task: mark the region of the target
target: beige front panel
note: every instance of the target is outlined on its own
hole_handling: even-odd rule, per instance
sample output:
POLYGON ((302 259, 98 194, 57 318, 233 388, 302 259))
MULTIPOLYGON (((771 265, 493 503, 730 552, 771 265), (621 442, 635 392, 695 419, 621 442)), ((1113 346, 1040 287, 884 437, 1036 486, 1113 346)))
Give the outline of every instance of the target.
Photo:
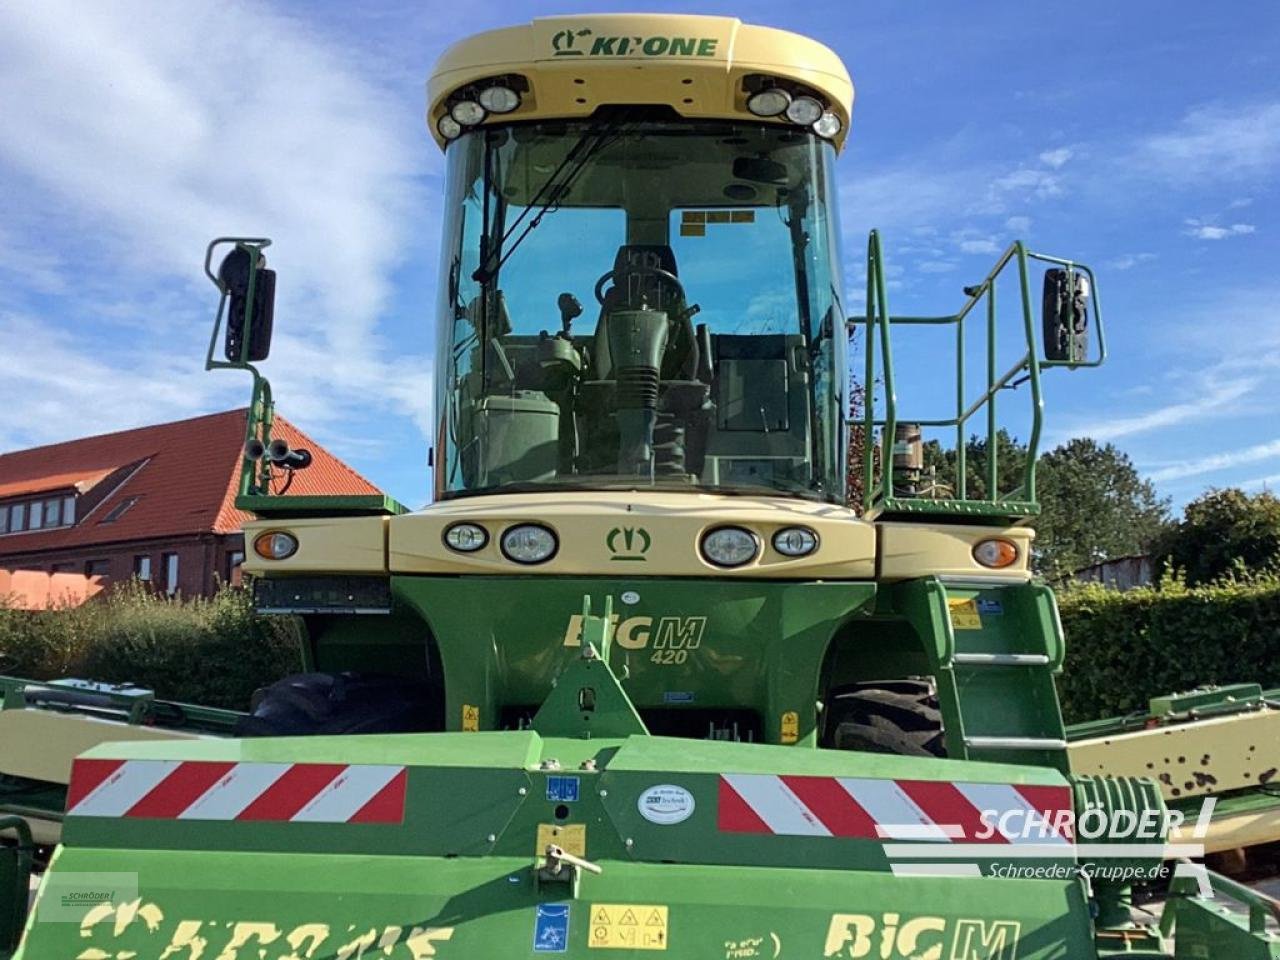
POLYGON ((193 733, 107 721, 74 714, 62 714, 46 710, 12 709, 0 711, 0 773, 53 783, 69 784, 72 759, 103 742, 199 738, 193 733))
POLYGON ((245 525, 244 531, 246 548, 245 571, 257 575, 319 573, 346 574, 380 574, 386 572, 386 540, 387 518, 378 516, 267 521, 256 521, 245 525), (294 555, 282 560, 266 560, 253 550, 254 538, 268 531, 288 532, 297 538, 299 546, 294 555))
POLYGON ((766 577, 772 579, 871 579, 874 575, 875 531, 847 508, 803 501, 690 494, 572 493, 503 495, 448 501, 390 520, 389 557, 391 573, 510 574, 586 574, 593 575, 766 577), (757 561, 728 571, 703 561, 698 546, 705 532, 723 524, 746 527, 759 535, 764 548, 757 561), (553 560, 527 567, 507 560, 497 546, 502 532, 511 525, 533 521, 551 527, 559 537, 560 549, 553 560), (821 541, 816 553, 804 558, 787 558, 774 551, 769 541, 777 530, 797 524, 816 531, 821 541), (474 554, 459 554, 443 545, 445 528, 463 520, 485 526, 491 537, 487 546, 474 554))
POLYGON ((877 524, 879 535, 879 577, 884 580, 911 579, 930 575, 971 578, 991 577, 999 579, 1014 577, 1030 579, 1028 563, 1033 531, 1024 527, 1015 528, 887 522, 877 524), (1019 559, 1012 565, 1001 570, 991 570, 977 563, 971 552, 978 541, 997 537, 1013 542, 1019 549, 1019 559))

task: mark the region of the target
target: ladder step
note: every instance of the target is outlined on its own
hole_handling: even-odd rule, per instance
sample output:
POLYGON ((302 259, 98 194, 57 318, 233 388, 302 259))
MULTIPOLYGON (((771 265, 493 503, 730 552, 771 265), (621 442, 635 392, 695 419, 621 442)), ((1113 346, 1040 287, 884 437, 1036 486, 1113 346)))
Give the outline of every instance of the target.
POLYGON ((1044 654, 971 653, 955 653, 952 659, 954 664, 968 666, 1047 666, 1051 660, 1044 654))
POLYGON ((1045 738, 1011 737, 987 736, 965 737, 965 746, 976 749, 1019 750, 1064 750, 1067 746, 1065 739, 1045 738))

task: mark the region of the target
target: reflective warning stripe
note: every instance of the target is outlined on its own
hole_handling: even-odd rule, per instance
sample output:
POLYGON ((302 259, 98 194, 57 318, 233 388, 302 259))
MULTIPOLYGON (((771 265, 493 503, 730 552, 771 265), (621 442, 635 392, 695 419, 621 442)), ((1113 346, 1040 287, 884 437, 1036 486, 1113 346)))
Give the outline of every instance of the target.
POLYGON ((68 815, 141 819, 175 819, 205 821, 246 821, 332 823, 402 823, 407 785, 407 768, 397 765, 309 764, 156 760, 109 761, 78 758, 74 763, 68 794, 68 815))
POLYGON ((1069 844, 1069 830, 1054 829, 1070 822, 1071 793, 1067 787, 1018 787, 1008 784, 954 783, 863 778, 779 776, 760 774, 727 774, 720 777, 718 823, 721 832, 900 840, 940 843, 958 842, 1000 844, 1069 844))

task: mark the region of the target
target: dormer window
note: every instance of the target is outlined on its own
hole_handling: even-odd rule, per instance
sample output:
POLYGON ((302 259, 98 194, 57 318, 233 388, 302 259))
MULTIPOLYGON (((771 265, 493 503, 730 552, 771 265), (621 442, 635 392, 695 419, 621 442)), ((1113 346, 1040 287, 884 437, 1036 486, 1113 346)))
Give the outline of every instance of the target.
POLYGON ((9 534, 74 526, 76 521, 76 495, 70 494, 56 496, 0 502, 0 534, 9 534))

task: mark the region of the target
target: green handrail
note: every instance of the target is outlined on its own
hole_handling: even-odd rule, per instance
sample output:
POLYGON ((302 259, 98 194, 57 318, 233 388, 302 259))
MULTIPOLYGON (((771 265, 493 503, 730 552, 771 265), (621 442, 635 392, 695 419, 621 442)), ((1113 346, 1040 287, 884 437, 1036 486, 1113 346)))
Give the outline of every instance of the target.
MULTIPOLYGON (((1035 468, 1043 426, 1042 370, 1054 367, 1097 367, 1106 359, 1106 344, 1096 280, 1090 267, 1062 258, 1031 252, 1019 241, 1010 245, 980 283, 966 289, 967 299, 954 316, 894 317, 888 309, 882 247, 878 230, 869 235, 865 332, 866 340, 863 477, 864 512, 869 513, 908 502, 894 496, 892 463, 893 443, 900 416, 895 385, 891 329, 893 325, 954 325, 956 330, 956 399, 954 416, 928 419, 910 417, 909 422, 924 427, 955 427, 957 475, 954 500, 935 501, 938 512, 955 512, 966 505, 985 504, 1017 514, 1033 513, 1036 497, 1035 468), (1092 293, 1096 350, 1094 357, 1073 361, 1043 359, 1040 354, 1028 274, 1028 260, 1060 265, 1072 276, 1078 270, 1088 277, 1092 293), (1000 390, 1028 382, 1032 408, 1032 423, 1021 485, 1017 489, 1003 493, 998 490, 998 421, 997 396, 1000 390), (997 373, 997 318, 996 281, 1010 263, 1017 262, 1025 352, 1006 372, 997 373), (986 388, 973 400, 967 402, 965 370, 966 320, 977 305, 986 302, 986 388), (968 497, 965 433, 971 419, 985 407, 987 417, 987 496, 983 501, 968 497), (875 407, 876 347, 883 361, 884 416, 877 417, 875 407), (880 480, 875 477, 877 452, 880 460, 880 480), (880 444, 874 442, 876 427, 881 429, 880 444)), ((931 512, 929 501, 914 500, 909 503, 915 512, 931 512)))

